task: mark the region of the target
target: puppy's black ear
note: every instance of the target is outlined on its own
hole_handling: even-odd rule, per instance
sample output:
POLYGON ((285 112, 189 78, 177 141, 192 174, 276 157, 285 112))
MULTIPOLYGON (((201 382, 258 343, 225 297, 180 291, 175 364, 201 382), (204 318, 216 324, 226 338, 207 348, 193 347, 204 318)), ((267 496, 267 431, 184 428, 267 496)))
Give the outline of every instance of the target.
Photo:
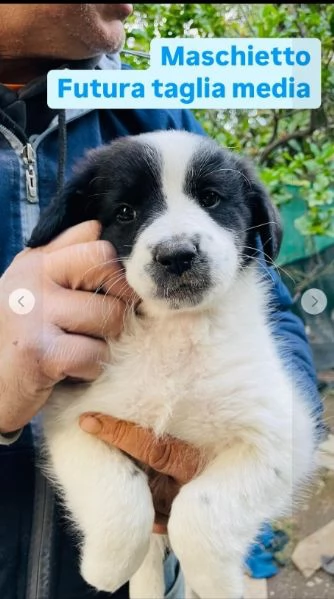
POLYGON ((282 224, 280 215, 277 209, 272 202, 267 191, 263 185, 258 181, 252 184, 252 189, 250 192, 250 199, 252 204, 253 224, 261 239, 265 258, 267 263, 270 264, 277 258, 280 250, 282 239, 282 224))
POLYGON ((99 201, 98 194, 94 194, 94 179, 96 179, 97 167, 93 162, 87 162, 66 186, 62 192, 57 194, 51 201, 47 208, 42 212, 39 220, 26 246, 33 248, 45 245, 65 230, 79 223, 89 220, 97 219, 99 210, 99 201))
POLYGON ((244 190, 251 210, 252 220, 252 226, 249 230, 249 245, 254 245, 254 233, 259 235, 262 243, 264 255, 267 263, 270 264, 277 258, 280 250, 282 239, 282 226, 280 214, 272 202, 264 185, 260 182, 252 165, 247 161, 243 161, 243 168, 239 169, 243 172, 244 178, 244 190))

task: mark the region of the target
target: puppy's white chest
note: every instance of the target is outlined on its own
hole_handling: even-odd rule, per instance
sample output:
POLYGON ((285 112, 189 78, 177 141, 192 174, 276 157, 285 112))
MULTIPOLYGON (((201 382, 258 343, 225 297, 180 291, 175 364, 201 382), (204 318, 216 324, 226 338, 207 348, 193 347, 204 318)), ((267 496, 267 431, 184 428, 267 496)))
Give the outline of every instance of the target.
POLYGON ((121 405, 122 417, 132 418, 144 426, 149 426, 160 432, 167 427, 169 429, 173 422, 181 417, 180 411, 183 411, 183 419, 189 417, 195 406, 197 410, 202 390, 202 381, 213 372, 209 365, 214 363, 215 347, 205 354, 205 340, 209 338, 208 331, 208 324, 200 326, 198 330, 191 330, 185 323, 178 326, 162 328, 152 328, 137 330, 135 335, 125 336, 116 344, 111 346, 112 363, 108 370, 110 390, 117 397, 122 397, 121 405))
POLYGON ((111 344, 111 364, 99 382, 92 386, 85 399, 86 410, 98 409, 119 418, 132 421, 155 430, 157 434, 167 432, 193 443, 219 441, 233 419, 235 428, 237 410, 241 411, 241 405, 252 392, 253 369, 250 347, 239 343, 237 332, 221 329, 209 319, 189 319, 147 327, 138 325, 130 334, 124 334, 118 342, 111 344))
POLYGON ((85 411, 94 411, 112 415, 117 418, 128 420, 153 429, 157 434, 168 433, 194 444, 227 442, 263 418, 263 401, 277 405, 272 395, 284 396, 285 391, 279 389, 281 379, 279 364, 272 347, 269 331, 263 321, 259 308, 254 301, 252 307, 250 294, 245 305, 244 294, 240 293, 214 313, 185 313, 163 318, 133 318, 128 320, 123 334, 117 341, 110 343, 111 359, 103 375, 94 383, 66 391, 62 389, 56 392, 52 402, 58 416, 76 419, 85 411))

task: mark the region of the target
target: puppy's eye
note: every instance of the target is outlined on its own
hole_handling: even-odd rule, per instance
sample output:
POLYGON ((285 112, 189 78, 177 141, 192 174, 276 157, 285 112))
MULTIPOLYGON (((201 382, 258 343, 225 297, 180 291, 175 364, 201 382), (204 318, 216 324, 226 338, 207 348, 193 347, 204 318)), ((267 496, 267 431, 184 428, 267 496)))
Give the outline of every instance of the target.
POLYGON ((136 212, 131 206, 124 204, 117 209, 115 216, 117 221, 121 223, 128 223, 133 222, 136 218, 136 212))
POLYGON ((216 192, 212 191, 205 191, 201 196, 199 201, 200 205, 204 208, 210 209, 214 208, 220 204, 221 198, 216 192))

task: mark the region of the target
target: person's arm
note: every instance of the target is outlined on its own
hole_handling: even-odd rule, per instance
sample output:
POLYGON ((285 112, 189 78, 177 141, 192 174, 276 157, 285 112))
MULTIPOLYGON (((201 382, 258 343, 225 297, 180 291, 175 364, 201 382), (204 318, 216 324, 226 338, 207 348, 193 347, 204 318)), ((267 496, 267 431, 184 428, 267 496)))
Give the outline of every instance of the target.
POLYGON ((292 311, 293 303, 291 295, 275 268, 262 267, 267 269, 269 275, 272 282, 272 304, 271 321, 273 333, 278 340, 278 344, 282 346, 282 358, 286 368, 295 382, 302 391, 304 398, 309 404, 316 419, 319 436, 320 438, 324 432, 323 415, 323 406, 321 397, 318 391, 317 378, 311 347, 306 335, 305 327, 301 319, 292 311))

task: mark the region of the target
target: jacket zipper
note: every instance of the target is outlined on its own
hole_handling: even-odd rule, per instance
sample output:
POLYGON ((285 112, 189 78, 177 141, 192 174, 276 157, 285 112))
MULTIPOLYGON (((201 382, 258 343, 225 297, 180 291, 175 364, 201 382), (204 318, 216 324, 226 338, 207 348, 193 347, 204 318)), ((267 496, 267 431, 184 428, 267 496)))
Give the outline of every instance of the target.
POLYGON ((34 204, 38 202, 37 189, 36 157, 35 151, 32 145, 28 141, 24 144, 17 136, 8 129, 2 125, 0 125, 0 131, 10 144, 20 158, 25 170, 25 178, 26 198, 29 203, 34 204))
POLYGON ((54 511, 55 508, 53 491, 45 477, 36 466, 35 475, 35 495, 31 534, 27 568, 27 579, 25 599, 48 599, 49 595, 51 580, 51 565, 53 557, 52 551, 53 535, 54 511))
POLYGON ((24 147, 23 145, 22 153, 23 163, 25 168, 26 186, 27 200, 31 203, 37 203, 37 187, 36 164, 36 154, 31 144, 27 143, 24 147))

